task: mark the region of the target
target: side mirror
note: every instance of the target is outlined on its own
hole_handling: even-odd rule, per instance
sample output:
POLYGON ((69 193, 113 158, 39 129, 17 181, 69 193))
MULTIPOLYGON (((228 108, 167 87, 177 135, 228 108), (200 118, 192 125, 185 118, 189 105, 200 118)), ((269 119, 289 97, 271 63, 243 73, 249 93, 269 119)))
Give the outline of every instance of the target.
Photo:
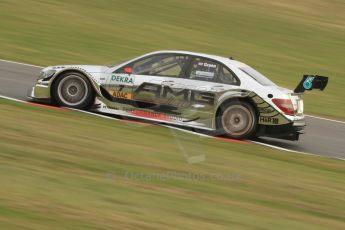
POLYGON ((133 69, 130 67, 125 67, 124 69, 124 73, 128 74, 132 74, 133 73, 133 69))

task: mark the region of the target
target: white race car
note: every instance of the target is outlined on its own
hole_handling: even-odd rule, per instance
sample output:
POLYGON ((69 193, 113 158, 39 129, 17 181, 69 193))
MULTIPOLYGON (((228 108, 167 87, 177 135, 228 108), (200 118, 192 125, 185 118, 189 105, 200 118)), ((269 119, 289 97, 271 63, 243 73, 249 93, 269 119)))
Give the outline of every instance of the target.
POLYGON ((305 126, 302 94, 305 90, 318 89, 322 90, 327 86, 328 77, 313 75, 305 75, 297 88, 293 91, 278 86, 250 66, 231 58, 184 51, 156 51, 113 66, 75 65, 66 65, 46 67, 41 72, 34 87, 30 91, 28 97, 38 101, 46 101, 61 106, 114 114, 201 129, 212 130, 236 139, 249 138, 255 136, 266 136, 292 140, 297 140, 301 131, 305 126))

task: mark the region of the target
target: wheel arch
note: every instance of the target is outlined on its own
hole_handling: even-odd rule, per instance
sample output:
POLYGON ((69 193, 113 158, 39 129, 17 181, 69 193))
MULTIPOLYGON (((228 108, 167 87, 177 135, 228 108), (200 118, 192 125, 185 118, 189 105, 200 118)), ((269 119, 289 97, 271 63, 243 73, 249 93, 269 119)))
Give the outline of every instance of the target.
MULTIPOLYGON (((259 116, 259 112, 258 108, 256 104, 249 95, 247 96, 239 97, 241 96, 231 97, 226 99, 221 102, 216 109, 215 117, 215 121, 216 120, 218 116, 219 116, 221 112, 221 108, 226 104, 231 103, 229 102, 235 101, 246 102, 252 106, 256 114, 254 114, 258 117, 259 116)), ((216 128, 218 128, 217 125, 217 121, 216 124, 216 128)))
POLYGON ((87 78, 87 79, 92 86, 93 89, 96 94, 97 95, 101 95, 100 92, 99 86, 97 84, 92 78, 89 74, 82 70, 78 69, 71 68, 69 69, 65 69, 61 71, 53 78, 51 83, 50 84, 50 93, 52 102, 55 103, 54 93, 53 92, 57 81, 60 77, 62 75, 70 72, 71 73, 75 72, 80 74, 87 78))

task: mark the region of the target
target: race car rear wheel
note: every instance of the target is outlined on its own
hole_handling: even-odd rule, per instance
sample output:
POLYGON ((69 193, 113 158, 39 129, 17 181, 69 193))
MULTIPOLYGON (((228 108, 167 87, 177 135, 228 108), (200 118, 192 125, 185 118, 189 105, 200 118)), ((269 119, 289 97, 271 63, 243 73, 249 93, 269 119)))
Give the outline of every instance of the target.
POLYGON ((253 107, 249 103, 242 101, 232 101, 227 103, 220 108, 220 112, 217 118, 217 122, 218 132, 223 135, 226 135, 232 138, 237 139, 244 139, 252 137, 255 133, 257 126, 257 118, 256 113, 253 107))
POLYGON ((62 75, 63 76, 58 76, 57 82, 54 84, 53 93, 54 98, 58 105, 72 108, 81 109, 85 109, 90 106, 94 99, 94 91, 88 79, 83 75, 77 72, 69 72, 62 75))

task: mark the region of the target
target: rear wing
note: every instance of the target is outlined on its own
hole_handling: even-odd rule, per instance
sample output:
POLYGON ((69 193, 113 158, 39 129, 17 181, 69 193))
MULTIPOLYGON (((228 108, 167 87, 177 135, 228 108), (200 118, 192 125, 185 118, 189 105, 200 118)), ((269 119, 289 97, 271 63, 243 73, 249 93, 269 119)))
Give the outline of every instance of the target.
POLYGON ((323 90, 324 90, 327 85, 328 81, 328 77, 315 75, 303 75, 303 78, 294 91, 296 93, 302 93, 306 90, 318 89, 322 91, 323 90))

